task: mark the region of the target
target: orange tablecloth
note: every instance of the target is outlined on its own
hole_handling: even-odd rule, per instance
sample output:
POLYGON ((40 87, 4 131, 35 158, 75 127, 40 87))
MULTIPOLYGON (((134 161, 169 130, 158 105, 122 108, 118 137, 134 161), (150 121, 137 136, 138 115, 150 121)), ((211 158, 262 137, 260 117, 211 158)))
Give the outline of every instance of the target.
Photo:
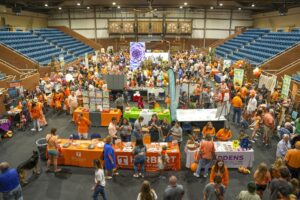
POLYGON ((89 119, 89 112, 87 111, 82 111, 85 109, 83 107, 79 107, 74 111, 73 116, 73 121, 76 122, 78 118, 79 113, 83 113, 83 116, 88 119, 89 119))
POLYGON ((114 110, 110 110, 109 112, 101 112, 101 126, 109 126, 109 124, 111 121, 112 117, 116 117, 118 123, 121 117, 122 113, 120 109, 112 109, 114 110))
MULTIPOLYGON (((80 143, 85 145, 81 147, 80 145, 74 146, 72 145, 67 148, 61 147, 61 154, 58 159, 58 165, 66 165, 84 167, 93 167, 93 160, 102 158, 103 152, 103 148, 100 148, 96 145, 95 149, 87 149, 88 144, 92 142, 91 140, 77 140, 76 143, 80 143)), ((118 168, 125 169, 133 169, 133 157, 132 152, 124 152, 122 148, 118 148, 114 147, 116 156, 117 164, 118 168)), ((181 170, 181 156, 180 151, 178 145, 172 147, 170 143, 168 148, 167 153, 170 159, 168 164, 167 169, 172 170, 181 170)), ((145 166, 147 171, 158 171, 158 160, 159 152, 150 152, 148 151, 146 157, 146 162, 145 166)), ((159 146, 159 143, 154 143, 147 145, 147 150, 154 147, 159 146)), ((61 139, 61 146, 65 143, 70 141, 67 139, 61 139)))

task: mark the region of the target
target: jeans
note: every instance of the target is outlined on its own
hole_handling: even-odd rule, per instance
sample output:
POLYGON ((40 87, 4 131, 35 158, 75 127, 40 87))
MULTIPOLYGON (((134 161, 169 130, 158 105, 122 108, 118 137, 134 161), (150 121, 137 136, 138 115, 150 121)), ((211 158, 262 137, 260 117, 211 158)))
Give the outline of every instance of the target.
POLYGON ((121 141, 124 142, 130 142, 131 140, 131 135, 120 135, 121 137, 121 141))
POLYGON ((23 200, 22 191, 20 184, 19 186, 16 187, 16 188, 9 192, 5 193, 3 193, 3 200, 23 200))
POLYGON ((144 174, 145 171, 144 166, 145 160, 145 156, 137 156, 134 160, 134 173, 137 174, 138 172, 138 165, 140 165, 140 169, 142 174, 144 174))
POLYGON ((142 137, 142 135, 136 131, 134 130, 133 129, 133 133, 136 139, 141 139, 142 137))
POLYGON ((94 200, 98 200, 99 193, 100 195, 101 193, 101 195, 103 199, 103 200, 107 200, 105 192, 104 187, 100 185, 97 185, 94 190, 93 198, 94 200))
POLYGON ((240 123, 241 119, 241 116, 242 110, 243 109, 239 108, 234 107, 233 110, 233 122, 235 122, 236 114, 237 116, 237 123, 240 123))
POLYGON ((293 168, 289 166, 287 166, 290 172, 292 178, 294 178, 298 179, 299 178, 299 174, 300 168, 296 169, 298 168, 293 168))
POLYGON ((207 175, 208 173, 209 168, 211 164, 212 160, 204 159, 206 158, 201 158, 199 161, 198 166, 196 172, 199 176, 200 174, 203 163, 205 168, 204 171, 204 175, 207 175))
POLYGON ((40 124, 38 119, 33 119, 33 125, 34 129, 39 130, 40 128, 40 124))

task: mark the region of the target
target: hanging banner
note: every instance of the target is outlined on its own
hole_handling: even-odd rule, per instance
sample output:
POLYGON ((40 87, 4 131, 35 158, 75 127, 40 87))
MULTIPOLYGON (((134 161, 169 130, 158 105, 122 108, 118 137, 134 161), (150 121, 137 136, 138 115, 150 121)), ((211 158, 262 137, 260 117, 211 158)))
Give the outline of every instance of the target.
POLYGON ((178 102, 176 98, 176 85, 174 71, 171 69, 168 70, 169 84, 169 89, 170 105, 170 109, 171 117, 172 121, 176 120, 176 110, 178 105, 177 105, 178 103, 176 102, 178 102))
POLYGON ((259 77, 259 82, 258 87, 261 88, 263 84, 266 87, 272 94, 274 90, 276 85, 277 79, 278 78, 274 75, 270 76, 268 76, 261 74, 260 79, 259 77))
POLYGON ((143 62, 145 58, 145 53, 146 49, 145 42, 130 42, 130 69, 135 69, 139 67, 140 67, 141 62, 143 62))
POLYGON ((60 67, 63 72, 65 63, 64 60, 64 54, 61 54, 59 55, 60 67))
POLYGON ((85 53, 85 67, 88 68, 89 68, 88 59, 88 55, 89 54, 85 53))
POLYGON ((223 70, 225 70, 225 69, 230 67, 232 63, 232 61, 227 59, 228 60, 224 60, 223 63, 223 70))
POLYGON ((281 96, 284 97, 288 97, 289 91, 291 80, 291 76, 285 75, 284 74, 283 84, 282 82, 281 96))
POLYGON ((294 101, 298 92, 298 87, 296 83, 293 83, 292 85, 292 89, 291 94, 294 101))
POLYGON ((236 84, 237 83, 241 86, 243 83, 244 73, 244 69, 234 69, 234 83, 232 84, 236 84))

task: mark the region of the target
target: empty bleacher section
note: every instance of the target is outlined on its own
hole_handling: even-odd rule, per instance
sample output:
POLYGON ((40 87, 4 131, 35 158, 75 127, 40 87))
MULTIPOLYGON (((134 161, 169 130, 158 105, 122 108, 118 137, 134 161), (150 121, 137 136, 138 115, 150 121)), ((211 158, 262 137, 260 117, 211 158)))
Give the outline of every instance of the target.
POLYGON ((238 36, 219 46, 216 51, 218 57, 228 58, 234 61, 244 59, 248 61, 255 66, 261 65, 263 63, 277 55, 296 45, 300 42, 300 32, 271 32, 265 29, 250 29, 238 36))
POLYGON ((77 58, 75 57, 83 56, 87 53, 92 53, 94 50, 90 47, 58 30, 54 29, 37 29, 26 32, 18 31, 14 32, 6 31, 0 31, 0 44, 4 45, 28 58, 36 62, 40 65, 48 65, 53 59, 58 60, 60 55, 64 55, 64 59, 65 63, 71 62, 77 58))
MULTIPOLYGON (((52 29, 48 28, 50 29, 39 29, 33 30, 33 34, 34 33, 40 36, 47 41, 63 49, 67 52, 74 54, 76 56, 84 56, 86 52, 87 54, 92 53, 94 50, 90 47, 77 40, 70 36, 56 29, 52 29)), ((68 58, 64 60, 68 61, 69 57, 68 58)))

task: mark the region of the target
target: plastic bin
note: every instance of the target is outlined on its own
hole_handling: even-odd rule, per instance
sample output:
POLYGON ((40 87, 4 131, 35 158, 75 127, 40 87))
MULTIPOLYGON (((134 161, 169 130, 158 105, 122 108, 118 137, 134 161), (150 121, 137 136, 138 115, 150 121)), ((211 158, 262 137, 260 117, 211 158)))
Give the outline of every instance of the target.
POLYGON ((46 156, 47 144, 46 138, 41 138, 37 140, 36 143, 40 159, 40 160, 45 161, 47 160, 46 156))

